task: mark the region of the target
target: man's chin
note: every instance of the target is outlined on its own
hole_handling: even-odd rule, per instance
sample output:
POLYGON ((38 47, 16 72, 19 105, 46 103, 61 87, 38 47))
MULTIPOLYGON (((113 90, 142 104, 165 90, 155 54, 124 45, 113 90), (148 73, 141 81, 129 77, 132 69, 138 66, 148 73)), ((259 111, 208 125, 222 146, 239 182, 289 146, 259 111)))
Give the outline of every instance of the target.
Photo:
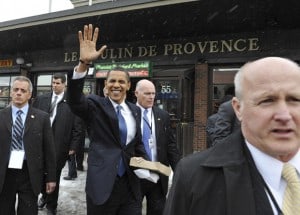
POLYGON ((20 103, 16 102, 12 104, 17 107, 22 107, 23 105, 23 103, 20 103))
POLYGON ((110 96, 110 99, 119 104, 120 103, 124 100, 123 99, 121 96, 110 96))

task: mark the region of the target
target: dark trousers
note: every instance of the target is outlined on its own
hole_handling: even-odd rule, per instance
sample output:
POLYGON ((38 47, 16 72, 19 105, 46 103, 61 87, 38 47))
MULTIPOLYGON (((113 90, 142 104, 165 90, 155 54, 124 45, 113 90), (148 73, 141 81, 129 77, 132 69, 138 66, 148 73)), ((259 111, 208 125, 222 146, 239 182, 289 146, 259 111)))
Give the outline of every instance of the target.
POLYGON ((147 209, 147 215, 162 215, 163 213, 164 206, 166 201, 166 197, 163 193, 161 185, 159 180, 157 183, 154 183, 144 179, 142 179, 141 182, 141 184, 142 198, 146 197, 147 209))
POLYGON ((68 176, 73 177, 71 178, 75 178, 77 177, 76 162, 76 155, 74 154, 70 155, 69 154, 68 165, 68 176))
POLYGON ((0 194, 0 215, 15 215, 16 213, 15 211, 16 193, 18 197, 17 214, 20 215, 37 215, 38 211, 37 204, 38 196, 34 194, 30 181, 27 165, 25 160, 22 169, 7 169, 4 182, 2 191, 0 194))
POLYGON ((81 169, 83 168, 84 156, 84 152, 85 138, 83 138, 83 140, 79 142, 78 151, 77 149, 76 155, 76 159, 77 167, 81 168, 81 169))
POLYGON ((87 202, 87 215, 141 215, 142 205, 141 201, 135 199, 130 189, 128 178, 125 173, 125 175, 121 178, 117 177, 111 194, 108 200, 102 205, 97 205, 93 204, 92 199, 90 199, 88 195, 86 196, 87 202))
POLYGON ((46 193, 45 188, 47 186, 43 185, 42 193, 42 197, 45 201, 46 203, 46 207, 47 209, 56 210, 58 203, 59 187, 61 174, 63 166, 59 165, 61 166, 56 170, 56 185, 55 189, 52 193, 48 194, 46 193))

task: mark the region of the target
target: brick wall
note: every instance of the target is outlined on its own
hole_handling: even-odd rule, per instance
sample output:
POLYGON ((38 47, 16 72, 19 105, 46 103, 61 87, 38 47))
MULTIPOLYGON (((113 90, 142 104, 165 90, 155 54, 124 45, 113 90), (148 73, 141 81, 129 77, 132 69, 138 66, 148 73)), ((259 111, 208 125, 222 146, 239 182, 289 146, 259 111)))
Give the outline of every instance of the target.
POLYGON ((201 151, 207 148, 206 145, 206 132, 205 130, 207 117, 208 97, 209 94, 208 89, 208 64, 206 63, 200 63, 195 65, 195 80, 194 103, 194 133, 193 150, 196 151, 201 151))

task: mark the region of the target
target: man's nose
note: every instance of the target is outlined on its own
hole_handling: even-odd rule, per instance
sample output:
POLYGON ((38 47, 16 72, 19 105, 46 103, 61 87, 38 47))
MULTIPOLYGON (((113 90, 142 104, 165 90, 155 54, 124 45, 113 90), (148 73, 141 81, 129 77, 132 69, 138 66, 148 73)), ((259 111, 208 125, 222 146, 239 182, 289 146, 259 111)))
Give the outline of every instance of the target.
POLYGON ((287 121, 291 119, 292 119, 292 118, 289 107, 288 106, 286 103, 281 103, 278 107, 278 108, 275 114, 275 119, 278 120, 282 120, 287 121))

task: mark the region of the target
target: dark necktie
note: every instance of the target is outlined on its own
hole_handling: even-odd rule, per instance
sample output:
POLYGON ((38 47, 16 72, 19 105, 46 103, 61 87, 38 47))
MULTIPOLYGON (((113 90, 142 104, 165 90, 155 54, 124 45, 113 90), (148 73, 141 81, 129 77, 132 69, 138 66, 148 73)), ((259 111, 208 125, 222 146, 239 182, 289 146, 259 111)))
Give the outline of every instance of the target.
POLYGON ((152 155, 151 150, 149 145, 149 141, 151 138, 151 126, 148 119, 147 115, 148 111, 146 108, 143 113, 143 140, 142 138, 144 145, 145 149, 150 160, 152 160, 152 155))
MULTIPOLYGON (((120 138, 122 146, 122 147, 126 145, 127 135, 127 129, 125 120, 121 113, 121 110, 122 108, 119 104, 117 107, 117 112, 119 128, 120 138)), ((125 171, 125 167, 124 162, 121 155, 119 164, 118 173, 119 177, 120 176, 124 175, 125 171)))
POLYGON ((23 146, 22 148, 23 131, 24 128, 21 116, 22 112, 23 114, 22 110, 18 110, 17 112, 17 116, 13 125, 13 129, 12 144, 12 149, 17 150, 22 150, 23 146))
POLYGON ((55 96, 53 102, 51 104, 49 112, 51 117, 53 116, 53 114, 58 98, 58 96, 55 96))

